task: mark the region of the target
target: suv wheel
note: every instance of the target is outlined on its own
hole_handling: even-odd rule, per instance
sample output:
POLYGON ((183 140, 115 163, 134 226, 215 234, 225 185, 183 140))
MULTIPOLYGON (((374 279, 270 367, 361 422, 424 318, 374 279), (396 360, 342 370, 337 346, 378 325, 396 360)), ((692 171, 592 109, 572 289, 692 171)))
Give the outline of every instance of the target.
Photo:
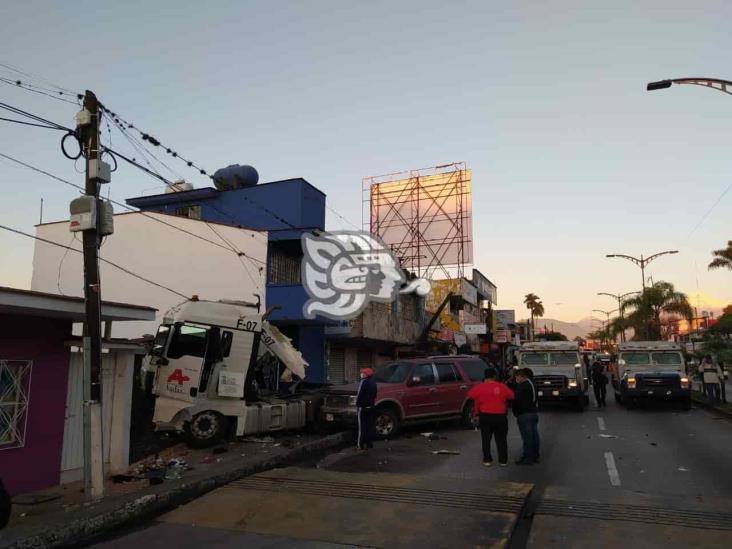
POLYGON ((462 412, 461 421, 462 426, 466 429, 472 428, 472 419, 474 406, 474 402, 472 400, 468 400, 465 405, 462 412))
POLYGON ((399 418, 394 409, 386 407, 376 409, 375 427, 375 431, 378 438, 392 438, 398 433, 399 427, 399 418))

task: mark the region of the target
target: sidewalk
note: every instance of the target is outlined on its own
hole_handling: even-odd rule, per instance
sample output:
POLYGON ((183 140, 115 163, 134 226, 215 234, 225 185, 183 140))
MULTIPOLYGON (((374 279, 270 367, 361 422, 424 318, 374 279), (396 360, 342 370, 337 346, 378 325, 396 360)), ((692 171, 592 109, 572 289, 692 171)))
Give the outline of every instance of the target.
POLYGON ((732 417, 732 402, 729 401, 730 395, 729 391, 727 394, 728 396, 728 403, 710 403, 706 396, 701 391, 693 390, 692 393, 692 399, 695 404, 706 409, 716 412, 727 417, 732 417))
POLYGON ((116 481, 108 478, 104 499, 91 503, 84 502, 82 484, 75 483, 38 493, 15 496, 10 525, 0 534, 0 549, 38 547, 54 547, 81 543, 101 536, 114 529, 147 519, 186 503, 214 489, 241 478, 261 471, 293 464, 313 455, 342 447, 350 441, 351 433, 340 433, 326 437, 303 434, 255 437, 205 450, 191 450, 180 444, 161 452, 157 459, 145 460, 130 467, 129 476, 117 476, 116 481))

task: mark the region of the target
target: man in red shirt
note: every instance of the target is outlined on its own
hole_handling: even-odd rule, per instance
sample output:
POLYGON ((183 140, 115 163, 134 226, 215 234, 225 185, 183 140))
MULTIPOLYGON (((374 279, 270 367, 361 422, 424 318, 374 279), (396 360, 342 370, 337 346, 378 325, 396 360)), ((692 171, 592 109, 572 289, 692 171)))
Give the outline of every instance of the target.
POLYGON ((508 429, 507 412, 507 400, 514 400, 514 393, 504 384, 496 381, 497 373, 494 368, 490 367, 485 370, 485 381, 479 385, 473 387, 468 393, 468 397, 473 400, 473 414, 478 417, 481 430, 483 458, 483 465, 491 466, 493 462, 491 455, 491 439, 495 436, 500 466, 506 466, 508 461, 507 434, 508 429))

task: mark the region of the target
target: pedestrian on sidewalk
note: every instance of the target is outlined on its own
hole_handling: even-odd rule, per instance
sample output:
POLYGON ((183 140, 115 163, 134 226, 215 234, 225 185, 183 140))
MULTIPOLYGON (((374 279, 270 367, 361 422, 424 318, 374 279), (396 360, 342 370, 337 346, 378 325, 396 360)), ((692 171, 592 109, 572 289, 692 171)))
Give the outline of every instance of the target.
POLYGON ((594 361, 592 368, 592 383, 598 409, 599 408, 606 407, 606 400, 608 379, 604 367, 600 361, 594 361))
POLYGON ((523 450, 522 457, 515 462, 520 465, 530 465, 539 463, 539 455, 540 443, 538 429, 538 406, 537 393, 533 381, 533 371, 527 367, 517 371, 516 376, 517 383, 513 405, 513 410, 523 442, 523 450))
POLYGON ((469 391, 467 397, 473 400, 473 415, 478 418, 481 432, 483 459, 483 465, 490 466, 494 463, 491 453, 491 439, 495 436, 499 465, 506 466, 508 462, 508 455, 507 434, 508 430, 507 409, 507 401, 514 399, 514 393, 504 384, 497 381, 497 372, 494 368, 490 367, 485 370, 485 379, 483 383, 475 386, 469 391))
POLYGON ((718 361, 719 368, 721 371, 722 375, 720 380, 721 398, 722 403, 725 404, 727 403, 726 392, 726 379, 727 379, 725 366, 722 360, 718 361))
POLYGON ((357 446, 359 450, 364 451, 373 447, 373 440, 375 424, 375 412, 374 407, 377 396, 378 387, 373 377, 373 370, 370 368, 362 368, 360 375, 361 379, 358 390, 356 402, 358 419, 358 425, 357 446))
POLYGON ((716 403, 720 401, 720 397, 721 391, 720 384, 725 382, 724 381, 722 372, 719 366, 714 364, 712 356, 708 354, 704 358, 699 367, 699 371, 702 375, 704 387, 704 392, 711 403, 716 403))

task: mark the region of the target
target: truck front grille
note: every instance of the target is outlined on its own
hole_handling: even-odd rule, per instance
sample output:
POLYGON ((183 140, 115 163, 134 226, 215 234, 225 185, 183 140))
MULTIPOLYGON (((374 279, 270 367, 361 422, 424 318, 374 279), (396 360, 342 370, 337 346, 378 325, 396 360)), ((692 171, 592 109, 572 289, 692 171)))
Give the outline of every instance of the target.
POLYGON ((679 388, 680 385, 678 376, 654 376, 650 375, 648 376, 636 376, 638 387, 644 389, 655 389, 653 388, 664 389, 679 388))
POLYGON ((566 386, 566 378, 563 376, 536 376, 535 379, 536 390, 549 389, 564 389, 566 386))
POLYGON ((344 408, 349 406, 350 395, 329 395, 325 397, 325 406, 330 407, 337 407, 344 408))

